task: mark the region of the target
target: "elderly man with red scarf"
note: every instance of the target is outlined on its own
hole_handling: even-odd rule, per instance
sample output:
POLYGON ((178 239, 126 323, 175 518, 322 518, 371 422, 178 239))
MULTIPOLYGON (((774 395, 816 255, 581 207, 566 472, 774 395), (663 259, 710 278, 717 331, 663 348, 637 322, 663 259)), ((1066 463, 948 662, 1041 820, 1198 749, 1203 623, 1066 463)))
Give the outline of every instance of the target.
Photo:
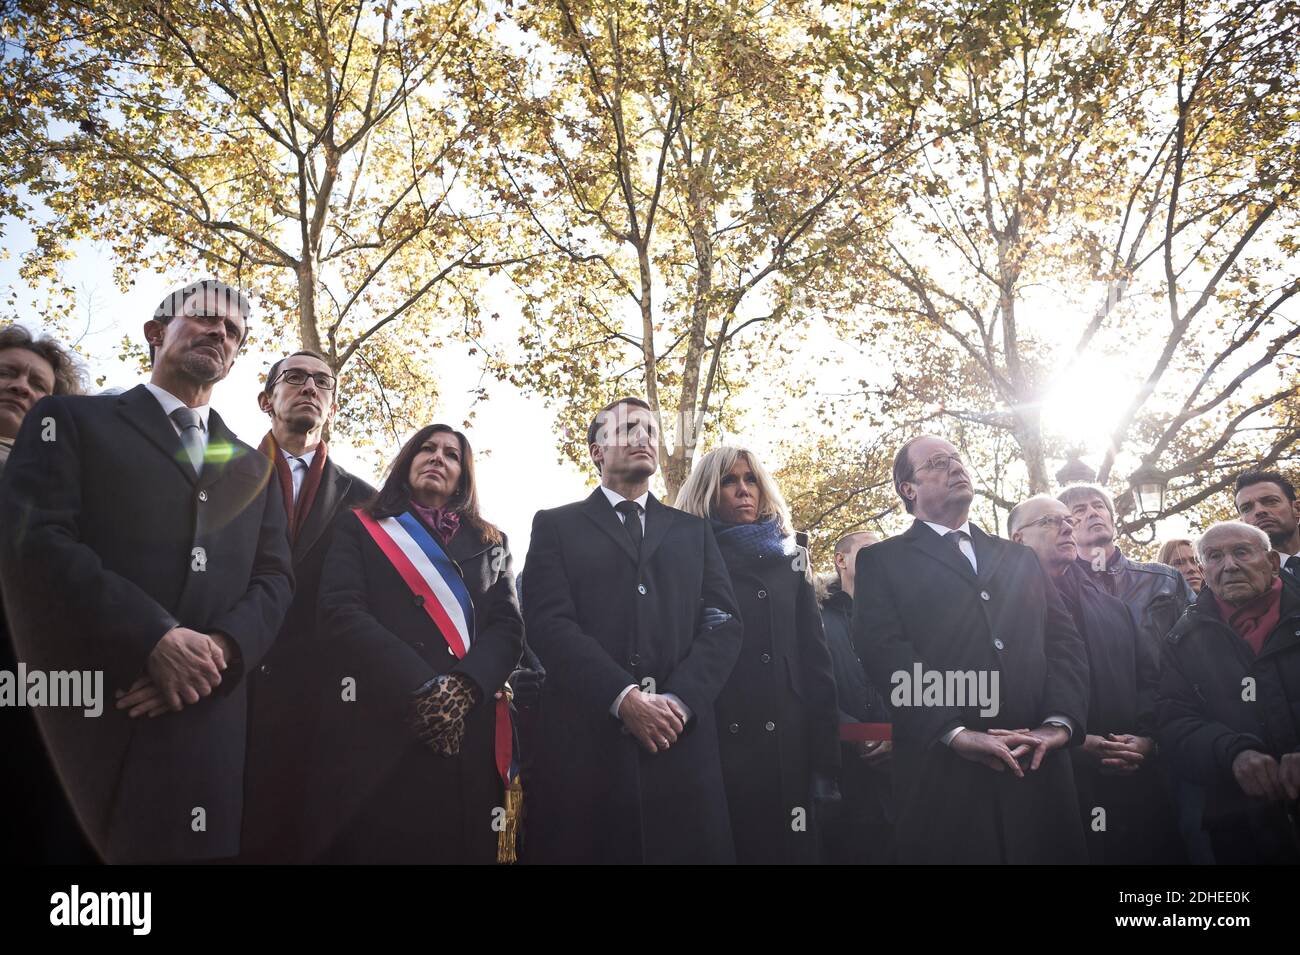
POLYGON ((1300 859, 1297 811, 1300 806, 1300 592, 1280 581, 1278 556, 1261 530, 1243 522, 1229 521, 1212 525, 1197 544, 1206 582, 1198 598, 1165 639, 1163 671, 1157 706, 1159 746, 1171 757, 1178 773, 1207 789, 1204 823, 1219 864, 1298 863, 1300 859))

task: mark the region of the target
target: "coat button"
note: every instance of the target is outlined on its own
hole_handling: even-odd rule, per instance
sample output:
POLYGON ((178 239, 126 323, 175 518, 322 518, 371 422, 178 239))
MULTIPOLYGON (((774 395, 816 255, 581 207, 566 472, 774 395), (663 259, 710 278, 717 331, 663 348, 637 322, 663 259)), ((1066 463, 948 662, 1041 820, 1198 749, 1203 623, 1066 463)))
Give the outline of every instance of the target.
POLYGON ((757 593, 757 597, 760 599, 764 599, 768 596, 766 590, 759 590, 757 593))
POLYGON ((270 665, 266 664, 263 664, 258 667, 259 674, 263 677, 269 677, 272 671, 270 665))
POLYGON ((770 654, 766 652, 761 654, 760 659, 762 663, 766 664, 770 662, 771 658, 770 654))
POLYGON ((425 602, 425 598, 421 595, 416 595, 413 599, 415 606, 419 607, 423 607, 425 602))
POLYGON ((729 725, 728 729, 731 734, 735 734, 739 733, 740 725, 734 722, 729 725))
POLYGON ((980 591, 980 598, 985 601, 990 601, 990 596, 987 591, 980 591))
POLYGON ((208 496, 206 490, 200 490, 198 494, 198 500, 201 502, 205 502, 208 500, 208 496))
POLYGON ((449 646, 448 644, 447 649, 448 654, 454 657, 455 657, 455 652, 450 645, 449 646))
POLYGON ((639 654, 633 653, 629 659, 629 664, 634 667, 639 665, 641 661, 639 654))
POLYGON ((993 642, 994 648, 1000 651, 1004 649, 1004 643, 999 639, 995 639, 993 642))
POLYGON ((647 589, 645 585, 641 584, 642 585, 638 585, 638 592, 640 595, 644 595, 647 593, 647 589))
POLYGON ((775 723, 769 720, 765 724, 765 730, 770 732, 775 730, 775 723))

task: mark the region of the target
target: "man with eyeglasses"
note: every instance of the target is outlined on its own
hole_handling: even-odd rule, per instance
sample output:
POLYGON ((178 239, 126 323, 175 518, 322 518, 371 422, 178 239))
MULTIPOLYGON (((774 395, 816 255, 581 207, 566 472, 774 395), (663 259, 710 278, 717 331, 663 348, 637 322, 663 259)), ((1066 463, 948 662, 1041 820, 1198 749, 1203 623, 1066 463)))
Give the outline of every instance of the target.
POLYGON ((251 676, 243 856, 246 861, 284 863, 309 861, 334 835, 314 831, 309 801, 329 794, 312 791, 313 761, 321 756, 315 730, 324 693, 340 689, 325 685, 326 675, 313 665, 320 657, 312 651, 321 573, 336 516, 364 503, 376 492, 368 483, 348 473, 330 458, 326 433, 337 411, 337 379, 323 354, 302 349, 272 364, 257 404, 271 418, 271 428, 259 447, 274 463, 273 482, 285 505, 296 586, 293 600, 275 645, 251 676))
POLYGON ((0 503, 0 526, 24 531, 2 536, 0 570, 13 631, 31 666, 47 670, 100 671, 107 701, 97 718, 85 718, 80 709, 42 707, 37 714, 83 824, 108 863, 226 860, 239 855, 246 725, 246 674, 257 667, 275 638, 291 601, 293 582, 282 499, 268 491, 269 461, 234 435, 209 404, 214 386, 227 376, 247 335, 250 302, 237 288, 206 278, 169 294, 142 327, 153 365, 149 381, 120 395, 42 397, 23 421, 7 466, 0 503))
POLYGON ((893 726, 897 854, 902 863, 1021 863, 1084 862, 1087 858, 1069 757, 1059 750, 1082 743, 1087 719, 1088 675, 1086 649, 1068 612, 1031 550, 986 534, 968 520, 974 492, 971 478, 952 443, 924 434, 905 443, 895 457, 893 475, 896 492, 916 522, 905 532, 857 553, 853 640, 869 677, 890 703, 893 726), (919 670, 944 677, 943 693, 910 699, 896 692, 900 678, 919 670), (1000 688, 992 708, 947 690, 964 675, 1000 688))
POLYGON ((1053 581, 1085 642, 1088 654, 1090 687, 1087 733, 1081 746, 1070 749, 1090 861, 1095 864, 1172 864, 1185 862, 1174 821, 1175 813, 1160 774, 1153 768, 1158 754, 1154 739, 1155 695, 1159 677, 1158 661, 1145 642, 1139 640, 1133 620, 1125 605, 1096 586, 1076 561, 1073 520, 1065 505, 1046 494, 1031 497, 1010 511, 1007 528, 1012 540, 1032 549, 1049 578, 1053 581))
POLYGON ((1205 788, 1204 825, 1219 864, 1300 863, 1300 686, 1300 591, 1281 582, 1279 555, 1266 533, 1258 527, 1234 520, 1212 524, 1196 545, 1206 580, 1198 599, 1166 638, 1157 706, 1158 739, 1179 776, 1205 788))

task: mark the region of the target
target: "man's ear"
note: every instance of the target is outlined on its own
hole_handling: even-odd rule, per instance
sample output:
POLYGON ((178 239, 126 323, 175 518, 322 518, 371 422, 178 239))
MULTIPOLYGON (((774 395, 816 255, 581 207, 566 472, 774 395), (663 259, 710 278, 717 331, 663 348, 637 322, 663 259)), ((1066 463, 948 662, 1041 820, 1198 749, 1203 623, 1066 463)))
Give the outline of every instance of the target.
POLYGON ((165 328, 164 324, 155 319, 151 318, 144 323, 143 330, 147 344, 157 346, 161 345, 165 332, 165 328))
POLYGON ((258 393, 257 400, 259 408, 265 413, 272 414, 272 403, 270 395, 264 390, 258 393))
POLYGON ((596 467, 598 474, 602 473, 603 461, 603 449, 601 445, 594 443, 589 446, 589 452, 592 460, 596 467))
POLYGON ((1019 544, 1023 544, 1023 534, 1022 530, 1018 530, 1012 533, 1011 538, 1012 541, 1019 544))
POLYGON ((1268 556, 1272 571, 1272 576, 1276 577, 1280 575, 1281 570, 1280 557, 1277 551, 1270 548, 1268 552, 1268 556))

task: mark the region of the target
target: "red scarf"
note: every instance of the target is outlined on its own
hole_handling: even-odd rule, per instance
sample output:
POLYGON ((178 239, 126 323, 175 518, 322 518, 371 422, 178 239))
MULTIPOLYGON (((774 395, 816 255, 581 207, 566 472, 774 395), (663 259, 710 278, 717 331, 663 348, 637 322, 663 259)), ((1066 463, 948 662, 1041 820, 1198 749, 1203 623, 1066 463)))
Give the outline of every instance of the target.
POLYGON ((1216 594, 1215 598, 1224 621, 1249 644, 1256 656, 1261 652, 1264 642, 1280 621, 1282 580, 1275 577, 1270 588, 1261 594, 1240 605, 1228 604, 1216 594))
POLYGON ((282 452, 272 433, 268 432, 259 446, 259 450, 270 458, 276 472, 284 498, 286 513, 288 517, 288 537, 291 544, 296 541, 297 534, 304 524, 312 506, 321 481, 328 452, 327 444, 323 439, 317 447, 315 455, 303 480, 296 504, 293 495, 292 471, 288 461, 282 452))

